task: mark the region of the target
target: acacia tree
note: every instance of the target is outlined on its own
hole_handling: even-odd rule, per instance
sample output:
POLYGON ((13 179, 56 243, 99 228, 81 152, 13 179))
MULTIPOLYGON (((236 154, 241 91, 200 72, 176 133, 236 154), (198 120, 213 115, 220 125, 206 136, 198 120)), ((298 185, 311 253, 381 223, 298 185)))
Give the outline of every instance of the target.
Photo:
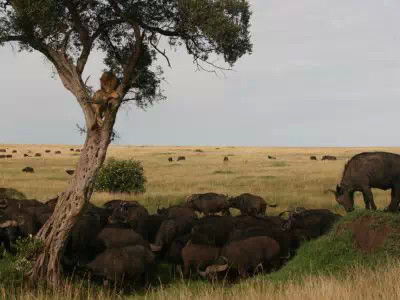
POLYGON ((156 65, 156 58, 163 57, 169 62, 167 51, 160 49, 160 40, 172 50, 178 47, 184 47, 198 67, 214 66, 211 59, 220 55, 230 68, 243 54, 250 53, 252 48, 249 34, 250 8, 247 0, 0 0, 0 46, 11 42, 22 51, 39 52, 52 64, 64 87, 71 92, 83 111, 86 124, 86 140, 73 178, 66 191, 61 194, 53 214, 39 232, 36 237, 43 241, 43 248, 35 261, 31 276, 33 280, 43 279, 55 286, 59 281, 62 271, 61 260, 66 242, 72 229, 83 212, 93 192, 93 180, 104 161, 111 140, 117 113, 122 103, 133 100, 139 107, 144 107, 164 98, 160 88, 162 77, 162 69, 156 65), (113 98, 103 106, 104 111, 100 122, 93 104, 94 93, 82 77, 89 57, 95 51, 104 54, 104 68, 114 73, 119 79, 113 98))

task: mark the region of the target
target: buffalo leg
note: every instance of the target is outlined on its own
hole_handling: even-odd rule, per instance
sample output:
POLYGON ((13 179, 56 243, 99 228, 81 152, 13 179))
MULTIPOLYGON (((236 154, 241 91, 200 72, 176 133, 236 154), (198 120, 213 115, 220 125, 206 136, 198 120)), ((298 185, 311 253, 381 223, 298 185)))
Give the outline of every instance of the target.
POLYGON ((392 212, 396 212, 398 209, 400 197, 400 185, 398 184, 397 184, 393 186, 391 192, 391 201, 389 205, 387 210, 392 212))
POLYGON ((367 209, 369 209, 376 210, 377 208, 374 202, 373 196, 372 192, 370 188, 366 188, 362 190, 362 192, 366 208, 367 209))

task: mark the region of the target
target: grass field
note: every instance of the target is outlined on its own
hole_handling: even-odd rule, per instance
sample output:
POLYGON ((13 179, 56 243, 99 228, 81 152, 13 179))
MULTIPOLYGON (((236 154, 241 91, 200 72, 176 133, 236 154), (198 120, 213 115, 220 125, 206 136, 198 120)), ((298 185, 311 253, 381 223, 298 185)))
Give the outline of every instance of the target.
MULTIPOLYGON (((400 148, 278 148, 234 147, 178 147, 112 146, 109 151, 109 157, 122 158, 133 158, 142 161, 148 181, 146 193, 140 196, 99 193, 94 194, 92 202, 99 205, 110 199, 134 199, 144 204, 152 212, 159 206, 166 206, 182 201, 185 196, 192 193, 215 192, 233 195, 248 192, 262 196, 270 203, 278 204, 278 208, 270 208, 268 214, 276 214, 291 207, 302 206, 309 208, 328 208, 344 215, 344 210, 337 205, 332 194, 327 193, 327 189, 333 188, 339 182, 344 165, 352 155, 365 151, 386 151, 400 153, 400 148), (337 155, 338 161, 320 161, 321 155, 337 155), (186 156, 186 161, 169 163, 167 157, 173 157, 175 161, 177 156, 186 156), (316 155, 319 161, 310 161, 309 155, 316 155), (268 160, 267 155, 276 156, 277 160, 268 160), (225 156, 229 156, 229 162, 222 162, 225 156)), ((218 298, 223 299, 394 299, 400 298, 400 289, 397 284, 397 278, 400 271, 400 264, 394 264, 375 271, 366 270, 362 267, 350 269, 348 274, 341 279, 324 275, 307 278, 301 284, 294 278, 284 284, 273 284, 263 277, 248 280, 236 286, 227 288, 203 282, 183 282, 179 280, 172 285, 159 288, 155 291, 147 293, 141 293, 140 297, 152 299, 185 299, 189 298, 204 299, 218 298)), ((26 194, 28 198, 45 200, 64 190, 68 184, 70 177, 64 170, 74 168, 80 153, 70 152, 69 148, 76 148, 80 146, 52 145, 0 145, 0 149, 7 148, 7 154, 16 149, 18 153, 11 159, 0 159, 0 187, 14 188, 26 194), (23 153, 34 152, 43 153, 41 158, 24 158, 23 153), (28 165, 35 169, 35 174, 25 174, 20 170, 28 165), (62 151, 61 155, 54 155, 55 150, 62 151), (46 149, 52 150, 50 154, 45 153, 46 149)), ((389 204, 390 192, 374 190, 375 200, 380 210, 389 204)), ((57 297, 44 292, 37 294, 21 293, 28 299, 52 299, 57 297)), ((82 299, 74 294, 75 287, 66 287, 62 297, 70 299, 82 299)), ((112 296, 101 293, 91 293, 82 298, 108 298, 112 296)), ((363 207, 363 200, 357 194, 356 205, 363 207)))

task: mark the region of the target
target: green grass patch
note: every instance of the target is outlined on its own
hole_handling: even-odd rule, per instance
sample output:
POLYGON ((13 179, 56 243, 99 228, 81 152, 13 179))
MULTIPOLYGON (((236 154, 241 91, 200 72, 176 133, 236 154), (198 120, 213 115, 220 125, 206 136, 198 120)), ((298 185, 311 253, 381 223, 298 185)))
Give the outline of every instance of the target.
POLYGON ((330 275, 337 276, 344 275, 351 267, 364 267, 373 269, 380 267, 384 264, 399 257, 400 253, 400 234, 395 232, 391 233, 384 244, 381 248, 372 253, 365 253, 356 248, 354 242, 353 235, 351 231, 345 229, 346 225, 363 216, 371 216, 380 225, 390 224, 395 227, 400 225, 398 215, 388 213, 363 210, 358 210, 341 218, 331 232, 321 238, 304 243, 298 250, 296 256, 286 264, 283 268, 276 272, 265 276, 270 280, 277 283, 292 280, 299 281, 313 275, 330 275))

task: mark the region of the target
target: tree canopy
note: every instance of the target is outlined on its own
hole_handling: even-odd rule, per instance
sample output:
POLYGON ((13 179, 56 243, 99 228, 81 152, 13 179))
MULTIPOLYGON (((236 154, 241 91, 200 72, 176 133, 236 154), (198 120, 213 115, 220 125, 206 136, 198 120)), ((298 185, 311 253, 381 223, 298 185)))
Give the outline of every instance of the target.
POLYGON ((155 66, 157 56, 168 59, 168 53, 160 48, 160 42, 163 38, 171 48, 184 47, 198 66, 213 66, 211 59, 214 54, 221 56, 230 67, 243 55, 252 51, 249 30, 251 14, 247 0, 64 0, 0 0, 0 46, 7 42, 15 42, 21 51, 39 51, 53 63, 65 86, 76 96, 90 93, 81 77, 89 57, 93 50, 101 51, 105 56, 104 63, 106 68, 113 71, 122 80, 121 93, 127 99, 134 100, 141 107, 163 98, 160 88, 163 73, 161 67, 155 66), (70 85, 73 80, 80 82, 80 87, 87 90, 77 90, 70 85))

